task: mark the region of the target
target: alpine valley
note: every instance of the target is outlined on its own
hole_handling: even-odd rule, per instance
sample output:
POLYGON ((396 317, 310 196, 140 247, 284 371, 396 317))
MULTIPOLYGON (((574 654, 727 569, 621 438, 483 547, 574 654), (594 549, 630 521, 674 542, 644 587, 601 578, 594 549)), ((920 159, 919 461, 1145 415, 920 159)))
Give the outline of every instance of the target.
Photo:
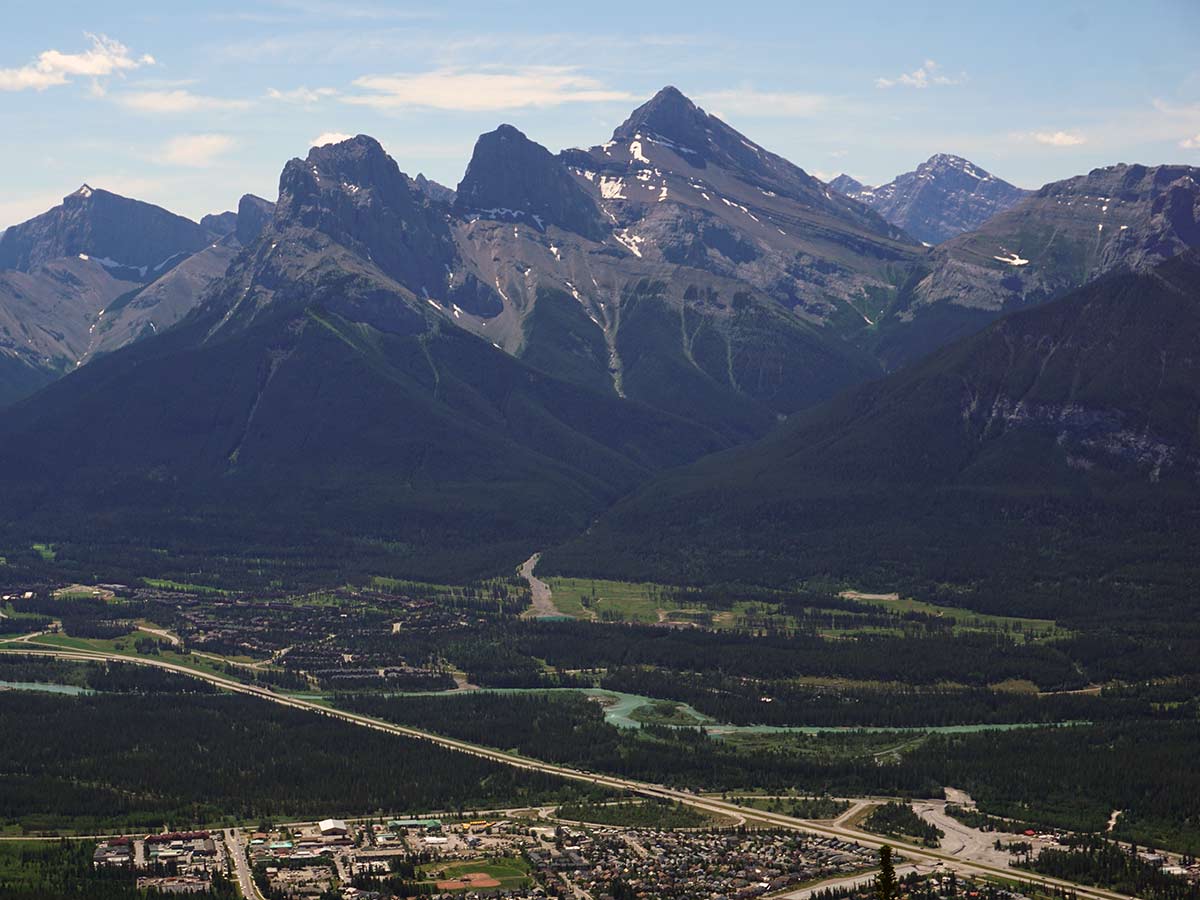
MULTIPOLYGON (((951 67, 882 68, 918 27, 931 44, 959 18, 1021 35, 1000 57, 1006 79, 1056 62, 1076 30, 1096 35, 1104 4, 1083 4, 1046 54, 1025 20, 1049 21, 1036 5, 934 17, 878 5, 894 22, 876 54, 849 52, 821 77, 888 73, 840 96, 754 90, 746 57, 744 87, 701 95, 705 105, 756 121, 848 169, 882 157, 888 173, 944 149, 881 186, 799 167, 668 86, 646 100, 624 91, 683 52, 717 68, 725 46, 654 27, 670 4, 637 10, 619 35, 517 33, 527 4, 479 4, 472 16, 380 2, 216 2, 129 21, 130 34, 161 32, 164 63, 98 35, 83 55, 51 50, 0 71, 0 106, 22 108, 21 143, 56 128, 47 170, 80 158, 49 111, 73 94, 87 183, 0 238, 0 900, 149 899, 188 894, 233 900, 1200 900, 1200 167, 1112 162, 1096 154, 1117 144, 1078 102, 1079 131, 1037 131, 1038 97, 962 110, 984 92, 951 67), (514 109, 535 136, 602 121, 584 147, 546 148, 494 111, 514 109), (866 108, 881 148, 836 151, 866 108), (103 188, 196 204, 199 222, 103 188), (931 137, 959 134, 1005 180, 931 137), (1034 188, 1020 173, 1068 174, 1082 161, 1100 167, 1034 188), (450 146, 463 175, 452 188, 434 167, 450 146), (387 139, 325 131, 349 117, 387 139), (316 132, 300 157, 276 160, 277 148, 316 132), (523 65, 477 62, 500 45, 523 65), (470 121, 467 144, 441 143, 470 121), (604 52, 603 71, 573 60, 604 52), (643 71, 617 72, 636 52, 643 71)), ((836 46, 870 46, 871 22, 815 30, 817 5, 776 4, 772 14, 806 39, 783 59, 794 85, 836 46)), ((1132 97, 1150 71, 1183 70, 1173 15, 1123 15, 1122 32, 1154 20, 1150 57, 1121 34, 1119 73, 1132 97)), ((1153 112, 1189 150, 1200 108, 1164 99, 1153 112)), ((685 22, 730 12, 691 3, 685 22)), ((559 3, 545 21, 568 24, 577 10, 559 3)), ((982 52, 970 75, 996 84, 982 52)), ((16 35, 29 10, 3 15, 16 35)))

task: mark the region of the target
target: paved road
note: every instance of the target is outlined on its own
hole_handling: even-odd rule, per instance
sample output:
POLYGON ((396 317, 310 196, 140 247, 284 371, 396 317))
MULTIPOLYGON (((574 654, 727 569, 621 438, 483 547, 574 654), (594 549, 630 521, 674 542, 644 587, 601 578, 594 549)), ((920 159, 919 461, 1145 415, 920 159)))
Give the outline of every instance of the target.
POLYGON ((181 639, 177 636, 165 629, 151 627, 144 625, 139 625, 138 630, 155 636, 165 640, 177 647, 182 645, 181 639))
MULTIPOLYGON (((879 870, 873 869, 868 871, 855 873, 850 875, 828 879, 793 891, 772 895, 779 900, 807 900, 815 893, 829 889, 866 887, 872 885, 879 870)), ((917 866, 915 864, 896 866, 895 871, 896 877, 902 877, 913 872, 927 873, 936 867, 929 865, 917 866)))
POLYGON ((873 801, 869 799, 849 799, 850 805, 848 809, 833 820, 833 824, 837 826, 844 826, 867 807, 872 805, 873 801))
POLYGON ((532 606, 522 613, 522 618, 533 619, 552 617, 556 618, 566 616, 553 604, 552 593, 548 584, 537 577, 533 574, 540 557, 540 553, 535 553, 520 567, 519 574, 530 586, 532 598, 532 606))
POLYGON ((234 867, 234 871, 243 897, 247 900, 264 900, 252 876, 245 849, 240 831, 233 829, 225 829, 225 841, 228 853, 234 867))
POLYGON ((904 844, 852 828, 824 822, 799 819, 777 813, 744 808, 727 801, 661 785, 586 771, 533 759, 410 727, 385 722, 352 712, 321 706, 313 702, 276 693, 269 689, 244 684, 222 676, 154 658, 138 658, 96 651, 78 651, 59 649, 37 650, 31 643, 15 647, 0 647, 0 653, 19 653, 65 659, 131 663, 152 666, 210 682, 228 691, 252 696, 285 706, 339 719, 363 727, 386 733, 428 742, 456 751, 520 769, 540 772, 652 798, 664 799, 721 815, 742 816, 749 822, 857 842, 864 847, 877 848, 886 843, 898 847, 906 859, 918 863, 942 863, 960 873, 985 877, 1023 878, 1047 885, 1068 888, 1085 900, 1132 900, 1131 896, 1103 889, 1079 885, 1065 880, 1039 876, 956 856, 937 850, 904 844))

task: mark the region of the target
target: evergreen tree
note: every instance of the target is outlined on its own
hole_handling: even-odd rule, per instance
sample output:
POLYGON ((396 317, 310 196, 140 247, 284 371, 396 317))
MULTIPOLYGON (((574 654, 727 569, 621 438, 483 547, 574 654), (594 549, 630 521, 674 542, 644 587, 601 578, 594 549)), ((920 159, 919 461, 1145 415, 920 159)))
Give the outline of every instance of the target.
POLYGON ((892 857, 892 848, 885 844, 880 849, 880 871, 875 880, 874 893, 876 900, 896 900, 899 893, 892 857))

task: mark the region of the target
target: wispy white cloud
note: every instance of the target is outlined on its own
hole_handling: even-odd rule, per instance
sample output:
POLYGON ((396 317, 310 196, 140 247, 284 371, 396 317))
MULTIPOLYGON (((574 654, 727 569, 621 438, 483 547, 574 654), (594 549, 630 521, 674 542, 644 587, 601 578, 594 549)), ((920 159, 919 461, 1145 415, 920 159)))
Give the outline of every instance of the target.
POLYGON ((273 88, 269 88, 266 95, 268 99, 284 102, 309 105, 314 104, 323 99, 337 95, 338 91, 332 87, 312 88, 302 86, 288 90, 280 90, 273 88))
POLYGON ((212 165, 219 156, 234 147, 234 141, 230 136, 221 134, 196 134, 180 136, 170 139, 164 144, 157 160, 165 164, 196 168, 203 168, 212 165))
POLYGON ((803 118, 817 115, 829 107, 831 99, 825 95, 797 92, 767 92, 746 88, 725 90, 699 95, 696 100, 722 118, 727 114, 766 117, 803 118))
POLYGON ((1200 134, 1197 135, 1180 141, 1179 146, 1185 149, 1200 150, 1200 134))
POLYGON ((1071 147, 1086 144, 1087 138, 1080 134, 1061 131, 1051 132, 1035 132, 1030 135, 1036 143, 1054 147, 1071 147))
POLYGON ((115 99, 119 104, 135 111, 156 114, 190 113, 205 111, 238 110, 247 109, 252 105, 250 101, 240 99, 220 98, 196 94, 182 89, 174 90, 153 90, 129 92, 118 95, 115 99))
POLYGON ((310 146, 315 147, 321 147, 330 144, 340 143, 351 139, 354 135, 338 132, 324 132, 316 137, 310 142, 310 146))
POLYGON ((443 68, 421 73, 394 75, 370 75, 356 79, 353 84, 367 93, 344 96, 345 102, 383 109, 418 108, 464 111, 488 111, 534 107, 550 107, 570 103, 602 102, 633 99, 628 92, 610 89, 594 78, 579 73, 576 68, 565 66, 526 66, 514 68, 490 68, 474 71, 457 68, 443 68))
POLYGON ((0 90, 8 91, 33 90, 41 91, 50 87, 67 84, 75 77, 92 78, 97 90, 101 90, 99 80, 155 63, 154 58, 148 54, 135 58, 124 45, 103 35, 85 34, 91 43, 90 49, 77 53, 66 53, 53 49, 42 52, 35 61, 22 67, 0 69, 0 90))
POLYGON ((923 89, 933 86, 946 86, 960 84, 966 80, 966 73, 955 76, 949 76, 942 73, 940 65, 932 59, 926 59, 923 64, 911 72, 903 73, 894 78, 882 77, 877 78, 875 83, 878 88, 890 88, 898 86, 923 89))

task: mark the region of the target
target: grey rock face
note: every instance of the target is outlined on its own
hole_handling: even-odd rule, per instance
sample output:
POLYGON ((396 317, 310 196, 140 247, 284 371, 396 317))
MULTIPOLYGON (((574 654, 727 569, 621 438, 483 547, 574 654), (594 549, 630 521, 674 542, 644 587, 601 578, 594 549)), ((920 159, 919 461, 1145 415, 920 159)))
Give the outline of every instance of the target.
POLYGON ((200 219, 200 225, 212 234, 221 237, 227 236, 236 230, 237 220, 237 213, 233 211, 227 211, 222 213, 206 215, 200 219))
POLYGON ((417 189, 433 200, 449 205, 454 203, 456 194, 455 190, 425 177, 423 173, 419 173, 413 181, 417 189))
POLYGON ((446 286, 446 270, 454 261, 455 251, 443 210, 418 191, 376 140, 362 134, 348 141, 311 149, 305 160, 294 159, 287 164, 280 178, 280 192, 274 215, 275 226, 294 225, 317 230, 378 266, 384 273, 417 293, 441 293, 446 286))
POLYGON ((915 170, 898 176, 892 182, 876 188, 866 186, 845 174, 830 182, 830 188, 862 202, 878 212, 887 220, 926 244, 937 244, 957 235, 974 230, 996 214, 1012 207, 1030 193, 994 176, 965 159, 948 154, 938 154, 923 163, 915 170))
POLYGON ((210 243, 209 231, 196 223, 156 206, 83 185, 55 208, 22 224, 8 228, 0 239, 0 268, 24 271, 53 260, 82 254, 108 261, 113 265, 138 271, 142 277, 162 267, 173 258, 192 253, 210 243))
POLYGON ((251 194, 246 194, 239 201, 236 226, 236 235, 242 246, 247 246, 253 243, 272 219, 274 214, 275 204, 271 202, 251 194))
POLYGON ((456 193, 455 206, 459 213, 485 212, 490 218, 523 218, 540 228, 552 224, 595 240, 602 240, 607 231, 596 203, 574 180, 570 174, 550 152, 510 125, 503 125, 478 139, 471 161, 456 193))

